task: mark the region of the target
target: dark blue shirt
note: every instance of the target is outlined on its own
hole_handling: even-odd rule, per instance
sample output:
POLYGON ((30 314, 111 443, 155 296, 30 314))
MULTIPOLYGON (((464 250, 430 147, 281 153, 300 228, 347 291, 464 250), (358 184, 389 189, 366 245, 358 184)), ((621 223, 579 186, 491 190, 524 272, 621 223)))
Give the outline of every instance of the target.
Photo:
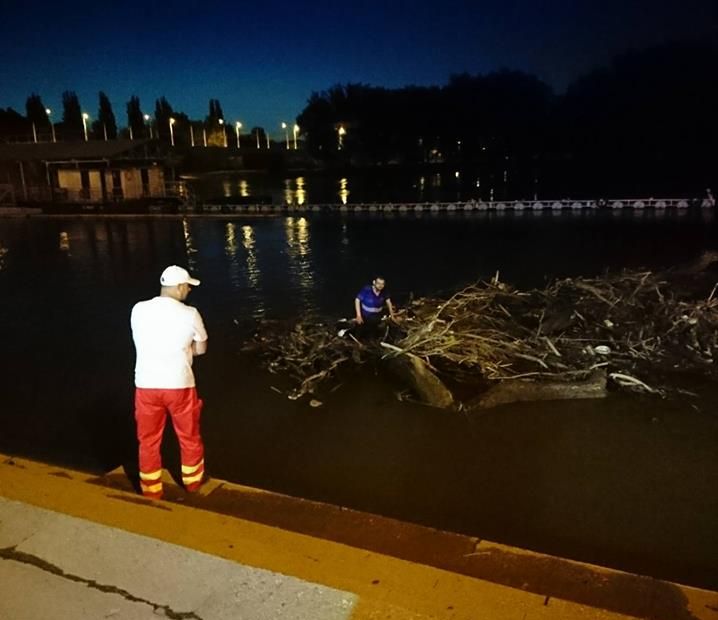
POLYGON ((386 301, 389 297, 385 291, 382 291, 377 295, 371 285, 366 285, 356 296, 360 303, 362 317, 380 317, 386 301))

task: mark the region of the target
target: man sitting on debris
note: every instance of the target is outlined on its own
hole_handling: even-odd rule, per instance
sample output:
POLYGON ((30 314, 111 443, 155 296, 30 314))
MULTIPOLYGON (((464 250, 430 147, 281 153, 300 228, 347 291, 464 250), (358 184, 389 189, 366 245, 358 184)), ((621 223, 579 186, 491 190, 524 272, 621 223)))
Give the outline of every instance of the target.
POLYGON ((385 314, 384 309, 388 309, 389 317, 392 321, 396 321, 396 317, 394 307, 388 294, 385 290, 385 279, 380 276, 376 276, 370 285, 366 285, 360 290, 355 299, 355 317, 357 324, 361 326, 361 333, 364 335, 376 335, 382 319, 385 314))

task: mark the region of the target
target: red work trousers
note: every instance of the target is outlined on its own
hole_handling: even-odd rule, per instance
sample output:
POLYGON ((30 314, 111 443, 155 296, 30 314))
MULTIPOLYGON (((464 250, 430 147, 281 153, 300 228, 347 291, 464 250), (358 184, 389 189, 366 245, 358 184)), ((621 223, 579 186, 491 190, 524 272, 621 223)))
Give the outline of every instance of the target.
POLYGON ((143 495, 159 499, 162 495, 162 469, 160 449, 168 412, 180 444, 182 477, 183 483, 188 491, 196 490, 200 486, 204 473, 204 448, 200 433, 200 418, 203 402, 198 398, 196 387, 177 389, 162 389, 136 388, 135 397, 135 414, 139 444, 139 458, 140 484, 143 495))

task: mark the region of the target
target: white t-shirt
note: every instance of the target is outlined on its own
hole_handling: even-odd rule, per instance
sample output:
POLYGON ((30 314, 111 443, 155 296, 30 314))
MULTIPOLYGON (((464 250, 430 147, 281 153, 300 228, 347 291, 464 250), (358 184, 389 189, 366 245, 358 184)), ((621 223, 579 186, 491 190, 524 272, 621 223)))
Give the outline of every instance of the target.
POLYGON ((150 300, 139 302, 133 307, 131 315, 131 327, 137 355, 135 370, 135 386, 143 388, 175 389, 195 386, 195 380, 192 370, 192 343, 205 341, 208 337, 201 317, 197 309, 172 298, 158 296, 150 300))

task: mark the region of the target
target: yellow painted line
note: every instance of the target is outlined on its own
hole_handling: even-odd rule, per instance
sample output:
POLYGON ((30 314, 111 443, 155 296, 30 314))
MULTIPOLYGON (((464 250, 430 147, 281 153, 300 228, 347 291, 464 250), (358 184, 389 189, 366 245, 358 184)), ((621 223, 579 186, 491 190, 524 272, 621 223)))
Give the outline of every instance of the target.
MULTIPOLYGON (((539 595, 360 549, 240 519, 168 502, 153 502, 132 494, 91 483, 93 476, 21 459, 9 459, 0 455, 0 496, 200 551, 250 566, 269 570, 357 594, 360 601, 353 615, 353 620, 448 618, 455 620, 476 620, 483 617, 492 620, 558 620, 580 618, 587 620, 616 620, 627 616, 539 595)), ((718 605, 716 594, 684 587, 689 609, 698 619, 718 620, 718 615, 705 615, 706 606, 718 605)))

